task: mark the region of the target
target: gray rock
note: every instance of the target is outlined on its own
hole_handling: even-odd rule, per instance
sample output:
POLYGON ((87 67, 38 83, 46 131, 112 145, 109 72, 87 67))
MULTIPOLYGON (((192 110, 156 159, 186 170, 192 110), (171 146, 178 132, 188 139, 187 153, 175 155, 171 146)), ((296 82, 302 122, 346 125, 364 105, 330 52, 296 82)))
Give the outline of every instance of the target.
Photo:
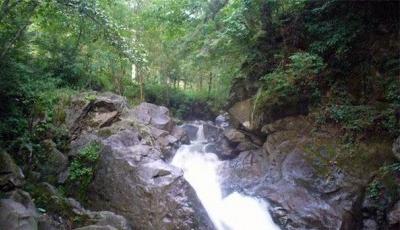
POLYGON ((245 142, 246 140, 246 138, 244 134, 239 131, 235 129, 228 129, 224 131, 224 135, 229 142, 236 145, 242 142, 245 142))
POLYGON ((83 131, 88 131, 111 125, 114 122, 118 120, 121 113, 128 107, 127 102, 125 98, 121 96, 105 92, 107 93, 94 93, 90 96, 84 94, 80 94, 73 98, 70 107, 66 111, 66 124, 68 128, 73 139, 80 135, 83 131))
POLYGON ((252 99, 248 99, 246 100, 237 102, 228 110, 229 114, 230 114, 233 125, 237 128, 244 128, 248 130, 251 130, 252 128, 250 123, 251 119, 251 113, 253 109, 253 103, 252 99))
POLYGON ((378 229, 378 225, 375 220, 371 219, 365 219, 367 220, 363 220, 363 223, 362 230, 376 230, 378 229))
POLYGON ((167 131, 167 132, 171 132, 175 125, 174 121, 169 117, 169 110, 165 107, 143 102, 138 106, 133 109, 133 111, 129 113, 129 114, 135 118, 135 120, 142 124, 147 125, 151 125, 155 127, 156 128, 167 131))
POLYGON ((172 131, 171 134, 173 136, 179 140, 182 144, 189 144, 190 142, 189 136, 187 134, 183 128, 176 126, 175 126, 172 131))
POLYGON ((212 225, 208 217, 198 199, 194 191, 187 182, 183 179, 181 171, 161 160, 162 155, 157 149, 147 145, 143 145, 134 137, 138 134, 131 131, 125 131, 111 136, 103 141, 105 147, 101 154, 100 161, 96 171, 94 180, 90 188, 89 197, 90 203, 92 207, 98 210, 110 210, 126 217, 135 229, 209 229, 212 225))
POLYGON ((229 115, 228 113, 224 113, 219 115, 218 115, 215 120, 216 127, 217 126, 222 128, 226 128, 230 126, 229 119, 229 115))
POLYGON ((261 150, 257 150, 253 151, 248 151, 242 152, 235 158, 229 161, 225 161, 220 171, 221 173, 223 192, 224 194, 228 194, 234 190, 241 190, 245 189, 250 188, 250 189, 263 182, 263 180, 267 171, 268 161, 265 155, 261 150))
POLYGON ((397 202, 394 206, 389 213, 387 217, 389 225, 392 227, 396 227, 394 226, 400 227, 400 201, 397 201, 397 202))
POLYGON ((188 136, 189 136, 190 140, 195 140, 197 136, 198 128, 197 126, 189 124, 185 124, 180 127, 185 131, 188 136))
POLYGON ((88 225, 90 226, 79 227, 81 228, 76 228, 73 230, 120 230, 118 229, 108 225, 107 226, 97 225, 88 225))
POLYGON ((37 230, 38 226, 37 222, 38 214, 29 194, 21 190, 16 190, 8 194, 8 199, 0 199, 0 229, 27 230, 37 230))
POLYGON ((45 147, 48 157, 46 162, 41 169, 41 172, 42 176, 47 177, 51 176, 58 175, 67 169, 68 163, 68 158, 56 148, 56 144, 51 140, 45 140, 44 139, 43 144, 45 147))
POLYGON ((76 137, 76 139, 72 140, 70 144, 70 150, 67 155, 70 156, 76 156, 81 149, 85 147, 88 143, 95 142, 99 142, 101 138, 95 134, 93 133, 89 133, 85 132, 80 135, 81 136, 76 137))
POLYGON ((12 158, 8 153, 0 151, 0 191, 9 191, 17 187, 21 187, 23 185, 24 181, 24 176, 21 169, 18 167, 12 158))
MULTIPOLYGON (((269 135, 262 149, 257 148, 253 150, 241 152, 239 156, 229 161, 225 161, 221 171, 224 194, 228 194, 234 190, 239 191, 265 199, 271 202, 275 207, 271 210, 274 217, 280 221, 280 225, 286 229, 355 229, 358 223, 354 217, 361 199, 363 184, 357 179, 344 173, 334 165, 323 166, 330 171, 328 178, 317 171, 312 163, 316 160, 300 146, 306 143, 313 144, 315 139, 309 137, 310 126, 303 117, 292 117, 279 120, 271 124, 266 129, 269 135)), ((239 143, 247 143, 242 141, 239 143)))
POLYGON ((95 223, 95 225, 99 226, 103 226, 105 227, 109 226, 119 230, 130 230, 131 228, 129 224, 125 218, 112 212, 106 211, 102 211, 96 212, 88 211, 86 215, 88 215, 90 220, 88 221, 95 223))
POLYGON ((258 149, 258 146, 257 146, 251 142, 250 141, 247 141, 243 142, 239 143, 239 144, 236 148, 237 151, 242 152, 252 150, 258 149))
POLYGON ((205 150, 207 152, 213 153, 217 155, 220 160, 227 160, 235 158, 239 153, 240 151, 231 147, 229 142, 224 138, 220 138, 217 142, 206 145, 205 150))
POLYGON ((215 141, 220 137, 222 130, 218 127, 208 123, 204 123, 203 125, 203 129, 204 135, 206 139, 211 141, 215 141))
MULTIPOLYGON (((73 135, 70 155, 74 155, 90 142, 96 141, 103 145, 93 181, 89 188, 88 205, 96 210, 109 210, 119 215, 124 215, 134 229, 209 229, 213 226, 205 211, 192 188, 184 179, 181 171, 163 161, 169 153, 187 138, 185 130, 177 127, 169 115, 168 108, 147 103, 143 103, 132 109, 127 106, 123 98, 118 97, 114 100, 109 100, 107 95, 101 98, 101 94, 94 97, 91 102, 78 102, 69 111, 69 115, 74 111, 78 116, 68 116, 69 126, 73 135)), ((93 229, 111 226, 118 229, 122 228, 108 222, 102 225, 97 221, 86 227, 93 229)), ((87 211, 70 200, 73 211, 76 215, 87 215, 87 211)))
POLYGON ((42 214, 38 219, 38 230, 69 230, 69 228, 66 223, 61 223, 57 221, 48 215, 46 214, 42 214))
POLYGON ((219 152, 217 145, 213 143, 206 145, 204 151, 210 153, 218 154, 219 152))

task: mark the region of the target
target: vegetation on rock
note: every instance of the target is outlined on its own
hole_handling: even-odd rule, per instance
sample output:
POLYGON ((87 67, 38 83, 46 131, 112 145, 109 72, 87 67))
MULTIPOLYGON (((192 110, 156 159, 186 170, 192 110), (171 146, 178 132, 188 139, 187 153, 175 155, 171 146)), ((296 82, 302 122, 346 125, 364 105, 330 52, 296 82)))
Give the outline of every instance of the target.
POLYGON ((74 193, 74 188, 77 189, 76 193, 81 201, 86 201, 88 189, 88 187, 92 181, 94 175, 94 171, 96 164, 98 160, 101 149, 101 144, 94 142, 90 143, 79 151, 72 161, 69 167, 69 173, 68 182, 69 180, 68 186, 72 186, 68 190, 74 193))

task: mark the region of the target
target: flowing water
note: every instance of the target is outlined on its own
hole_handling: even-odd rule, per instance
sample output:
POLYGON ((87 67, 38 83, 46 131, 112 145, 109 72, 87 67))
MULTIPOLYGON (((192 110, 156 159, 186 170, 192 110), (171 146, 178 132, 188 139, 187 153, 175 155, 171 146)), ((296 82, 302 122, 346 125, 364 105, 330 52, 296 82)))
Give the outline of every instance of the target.
POLYGON ((205 208, 209 216, 218 230, 278 230, 279 228, 273 221, 268 211, 268 204, 262 200, 255 198, 243 195, 237 192, 234 192, 223 198, 219 180, 218 171, 219 167, 222 163, 214 153, 208 153, 204 151, 207 142, 204 136, 203 130, 203 126, 199 124, 199 127, 196 140, 192 141, 190 145, 182 145, 178 150, 172 161, 173 165, 182 169, 184 173, 185 178, 195 190, 197 195, 205 208))

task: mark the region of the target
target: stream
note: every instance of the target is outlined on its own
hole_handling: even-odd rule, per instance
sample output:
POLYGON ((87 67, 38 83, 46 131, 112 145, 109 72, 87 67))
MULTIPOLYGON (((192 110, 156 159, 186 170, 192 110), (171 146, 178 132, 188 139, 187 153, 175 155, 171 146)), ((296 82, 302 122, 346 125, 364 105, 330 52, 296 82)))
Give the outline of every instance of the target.
POLYGON ((184 173, 184 178, 191 184, 217 230, 278 230, 279 228, 273 221, 268 210, 268 204, 263 200, 241 194, 236 191, 223 198, 220 180, 218 172, 222 163, 215 154, 206 152, 205 149, 208 143, 204 135, 202 124, 197 124, 198 129, 196 139, 192 141, 189 145, 183 145, 177 150, 176 154, 172 160, 172 165, 182 169, 184 173))

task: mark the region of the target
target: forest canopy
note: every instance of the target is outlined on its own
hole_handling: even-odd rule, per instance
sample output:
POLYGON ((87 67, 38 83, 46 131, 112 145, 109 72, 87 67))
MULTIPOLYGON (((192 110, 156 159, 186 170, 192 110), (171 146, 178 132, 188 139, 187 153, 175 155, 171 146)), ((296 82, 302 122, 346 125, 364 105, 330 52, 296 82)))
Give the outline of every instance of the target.
POLYGON ((319 111, 319 120, 326 122, 336 122, 352 132, 364 132, 379 127, 394 136, 399 134, 394 113, 400 102, 399 71, 399 27, 398 2, 384 1, 349 2, 336 0, 315 1, 297 0, 168 0, 1 0, 0 5, 0 82, 1 117, 0 130, 2 145, 12 149, 27 143, 31 145, 35 142, 34 129, 39 124, 53 125, 63 117, 62 112, 55 109, 71 95, 83 90, 112 91, 125 96, 134 104, 144 100, 170 107, 177 116, 186 118, 193 104, 205 106, 215 113, 236 101, 251 98, 255 101, 254 123, 267 121, 270 107, 302 103, 309 109, 319 111))

